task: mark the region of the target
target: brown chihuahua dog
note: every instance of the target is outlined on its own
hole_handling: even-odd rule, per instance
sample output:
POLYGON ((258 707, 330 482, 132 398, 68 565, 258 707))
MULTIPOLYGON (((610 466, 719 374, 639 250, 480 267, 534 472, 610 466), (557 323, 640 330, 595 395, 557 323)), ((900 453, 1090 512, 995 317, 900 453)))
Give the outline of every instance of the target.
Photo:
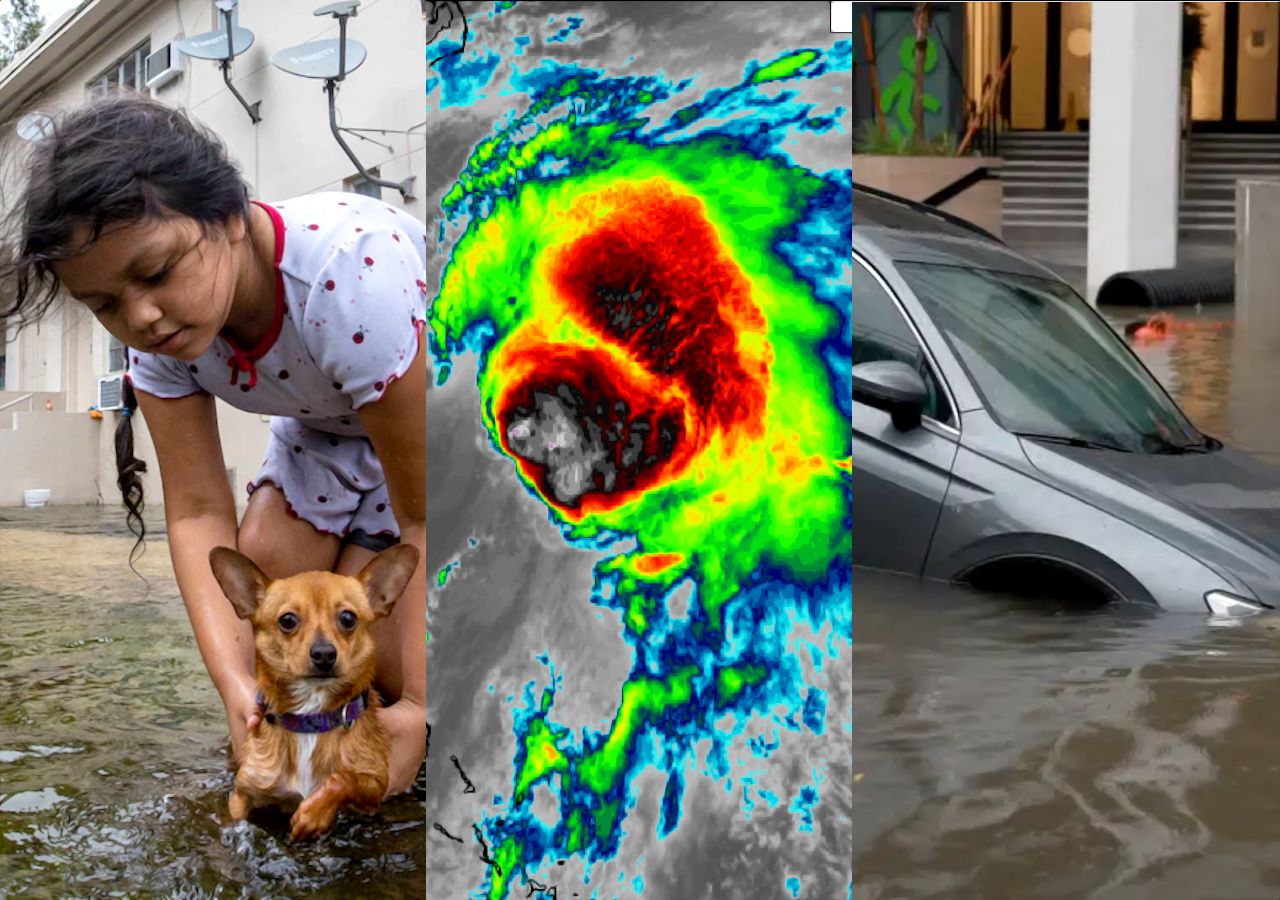
POLYGON ((311 839, 329 831, 342 807, 371 814, 380 805, 388 783, 388 741, 373 712, 381 703, 371 687, 375 666, 374 644, 369 625, 389 613, 418 565, 418 549, 401 544, 380 552, 355 578, 326 572, 307 572, 272 581, 251 560, 235 551, 221 546, 210 552, 212 571, 239 616, 253 623, 258 701, 263 719, 247 737, 230 802, 232 819, 241 820, 255 807, 298 803, 291 820, 291 840, 311 839))

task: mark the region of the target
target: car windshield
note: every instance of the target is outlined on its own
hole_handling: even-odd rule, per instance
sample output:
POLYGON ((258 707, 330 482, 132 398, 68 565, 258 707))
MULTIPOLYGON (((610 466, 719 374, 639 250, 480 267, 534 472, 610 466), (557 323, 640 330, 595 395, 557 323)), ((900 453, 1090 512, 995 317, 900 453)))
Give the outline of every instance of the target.
POLYGON ((902 263, 900 271, 969 374, 994 417, 1009 432, 1092 442, 1133 451, 1155 452, 1204 445, 1204 439, 1108 325, 1067 285, 1047 279, 935 264, 902 263))

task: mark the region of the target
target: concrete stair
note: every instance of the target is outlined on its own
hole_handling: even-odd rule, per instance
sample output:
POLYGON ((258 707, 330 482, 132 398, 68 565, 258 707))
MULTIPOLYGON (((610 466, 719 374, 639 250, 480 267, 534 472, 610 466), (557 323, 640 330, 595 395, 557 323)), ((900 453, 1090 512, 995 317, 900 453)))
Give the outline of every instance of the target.
POLYGON ((1193 134, 1186 164, 1183 198, 1180 210, 1179 235, 1185 240, 1201 243, 1232 243, 1235 235, 1235 182, 1241 179, 1266 180, 1280 180, 1280 135, 1264 134, 1193 134))
POLYGON ((1042 132, 1005 132, 1000 139, 1000 152, 1002 157, 1001 180, 1003 188, 1003 237, 1013 245, 1064 242, 1083 242, 1086 236, 1088 179, 1088 133, 1042 132))
MULTIPOLYGON (((1008 132, 1001 136, 1004 238, 1011 243, 1032 245, 1085 241, 1087 231, 1088 159, 1088 133, 1008 132)), ((1195 244, 1230 244, 1234 239, 1235 215, 1235 182, 1242 178, 1280 180, 1280 135, 1220 134, 1193 134, 1186 164, 1184 191, 1180 208, 1179 237, 1183 242, 1195 244)))

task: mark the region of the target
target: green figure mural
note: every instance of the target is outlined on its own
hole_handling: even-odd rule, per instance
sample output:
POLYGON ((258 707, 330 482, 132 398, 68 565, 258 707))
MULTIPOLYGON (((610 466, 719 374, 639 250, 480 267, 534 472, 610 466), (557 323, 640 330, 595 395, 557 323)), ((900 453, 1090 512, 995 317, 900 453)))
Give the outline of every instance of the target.
MULTIPOLYGON (((912 109, 915 87, 915 35, 903 35, 898 54, 900 70, 881 95, 881 113, 895 115, 896 121, 890 119, 888 123, 889 133, 893 140, 900 141, 914 132, 912 109)), ((927 39, 924 71, 926 76, 936 68, 938 48, 931 34, 927 39)), ((937 113, 942 107, 938 98, 926 92, 923 98, 923 107, 926 113, 937 113)))

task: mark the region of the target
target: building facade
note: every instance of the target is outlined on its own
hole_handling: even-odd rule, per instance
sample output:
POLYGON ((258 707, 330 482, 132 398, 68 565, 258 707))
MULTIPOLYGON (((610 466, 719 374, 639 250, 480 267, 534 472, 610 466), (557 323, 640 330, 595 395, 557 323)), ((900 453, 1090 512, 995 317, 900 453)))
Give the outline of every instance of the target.
MULTIPOLYGON (((930 136, 962 130, 970 107, 977 104, 1008 58, 1009 65, 994 104, 1000 123, 1011 131, 1088 131, 1091 115, 1091 68, 1095 4, 1087 2, 944 2, 928 4, 932 17, 926 61, 925 100, 926 131, 930 136)), ((1187 86, 1192 130, 1203 132, 1280 133, 1280 2, 1203 2, 1191 4, 1203 21, 1203 49, 1195 54, 1187 86)), ((912 3, 855 3, 855 122, 870 120, 876 93, 892 127, 909 134, 915 35, 912 3), (875 57, 874 87, 862 18, 866 17, 875 57)), ((1156 6, 1173 8, 1182 4, 1156 2, 1156 6)))
MULTIPOLYGON (((17 201, 32 112, 54 114, 108 89, 139 89, 183 111, 219 134, 240 166, 255 197, 271 201, 319 191, 357 191, 377 194, 421 220, 425 214, 421 201, 365 181, 331 134, 323 81, 288 74, 270 64, 271 55, 290 46, 339 36, 335 17, 313 15, 319 0, 247 0, 237 10, 238 27, 252 31, 254 44, 232 62, 231 82, 248 103, 260 103, 257 124, 225 84, 216 62, 183 57, 177 76, 148 89, 146 59, 178 39, 219 29, 223 19, 212 0, 88 0, 53 24, 0 75, 0 211, 17 201)), ((50 488, 53 503, 117 502, 113 441, 118 412, 91 419, 101 380, 124 371, 124 350, 74 301, 66 300, 41 321, 19 330, 15 323, 0 323, 0 506, 21 504, 25 488, 50 488)), ((339 86, 336 117, 347 142, 367 171, 395 183, 425 170, 425 109, 422 88, 423 7, 413 0, 364 0, 348 23, 348 37, 365 45, 368 59, 339 86)), ((227 470, 238 504, 245 503, 244 486, 256 473, 267 438, 267 420, 218 404, 227 470)), ((138 456, 154 460, 144 423, 136 419, 138 456)), ((144 486, 154 503, 160 501, 159 477, 153 464, 144 486)), ((415 196, 423 194, 420 174, 415 196)), ((153 59, 152 76, 162 64, 153 59)))
POLYGON ((877 153, 868 137, 901 141, 914 131, 916 10, 929 8, 923 105, 925 138, 946 148, 960 143, 972 122, 979 126, 972 146, 998 165, 1001 197, 996 215, 1007 241, 1030 252, 1052 245, 1056 264, 1077 254, 1090 298, 1105 279, 1117 271, 1172 266, 1182 257, 1229 256, 1236 234, 1235 184, 1241 179, 1280 179, 1280 2, 1125 2, 1070 2, 854 3, 855 110, 864 152, 877 153))

